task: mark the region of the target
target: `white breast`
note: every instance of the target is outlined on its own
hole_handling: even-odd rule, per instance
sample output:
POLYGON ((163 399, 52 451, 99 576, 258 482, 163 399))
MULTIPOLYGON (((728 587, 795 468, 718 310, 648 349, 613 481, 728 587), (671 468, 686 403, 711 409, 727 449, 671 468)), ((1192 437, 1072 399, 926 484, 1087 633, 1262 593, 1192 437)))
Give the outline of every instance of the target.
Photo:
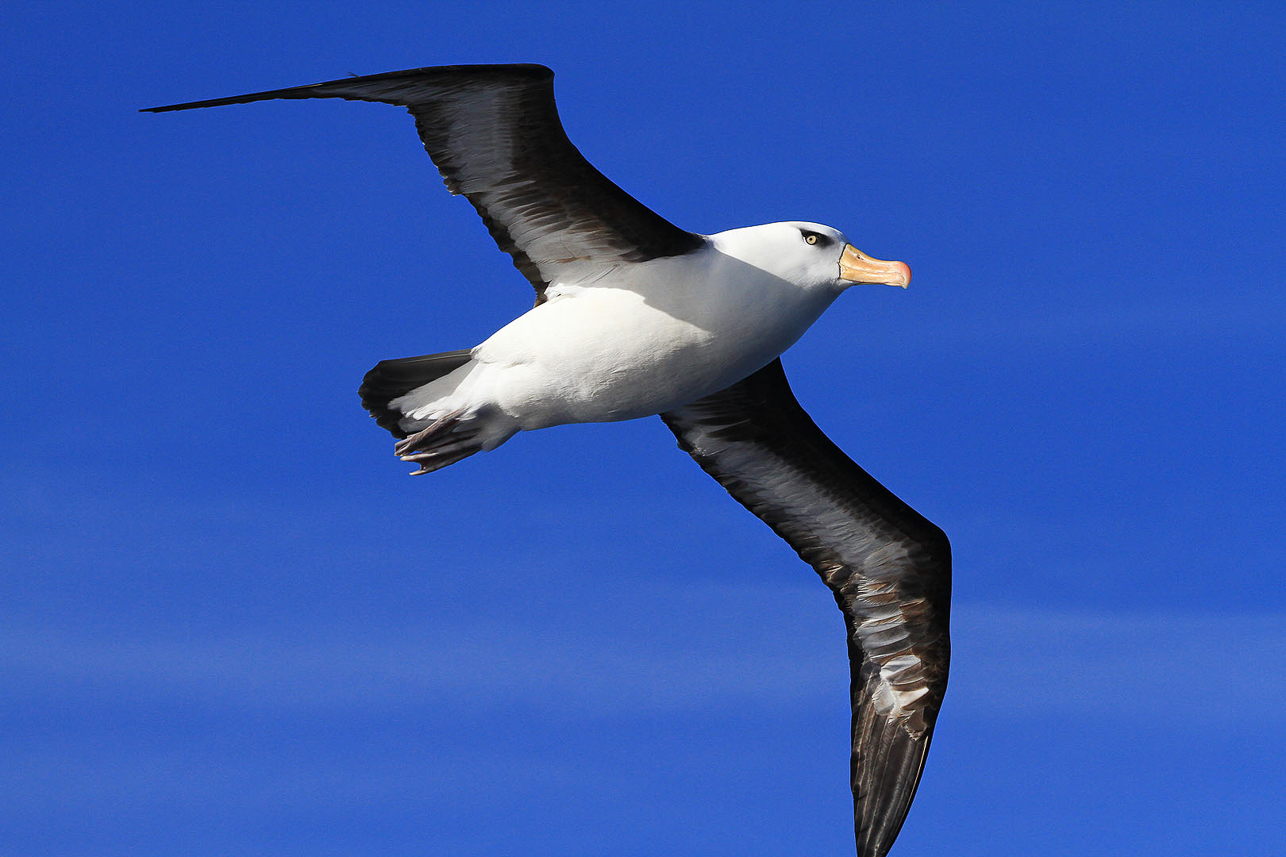
POLYGON ((697 253, 626 266, 588 286, 552 285, 549 300, 507 325, 476 349, 474 356, 488 376, 479 389, 524 430, 565 423, 629 419, 667 411, 729 386, 772 360, 796 341, 834 299, 835 294, 807 290, 709 248, 697 253))

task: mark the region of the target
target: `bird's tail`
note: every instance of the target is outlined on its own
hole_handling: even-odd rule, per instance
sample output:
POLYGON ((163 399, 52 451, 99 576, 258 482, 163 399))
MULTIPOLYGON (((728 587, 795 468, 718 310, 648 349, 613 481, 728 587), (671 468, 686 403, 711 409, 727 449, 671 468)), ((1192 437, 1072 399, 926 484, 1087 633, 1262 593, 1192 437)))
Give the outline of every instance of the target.
POLYGON ((358 391, 363 406, 378 423, 397 438, 403 439, 408 436, 408 427, 401 424, 407 419, 404 411, 390 403, 418 388, 437 380, 469 362, 471 353, 469 349, 450 352, 381 361, 366 374, 358 391))
POLYGON ((427 354, 394 360, 383 360, 364 377, 358 392, 363 406, 378 423, 400 439, 393 449, 400 458, 420 466, 412 475, 428 474, 487 449, 495 449, 517 431, 519 427, 498 418, 498 410, 485 408, 482 414, 463 386, 468 382, 472 351, 447 351, 443 354, 427 354))

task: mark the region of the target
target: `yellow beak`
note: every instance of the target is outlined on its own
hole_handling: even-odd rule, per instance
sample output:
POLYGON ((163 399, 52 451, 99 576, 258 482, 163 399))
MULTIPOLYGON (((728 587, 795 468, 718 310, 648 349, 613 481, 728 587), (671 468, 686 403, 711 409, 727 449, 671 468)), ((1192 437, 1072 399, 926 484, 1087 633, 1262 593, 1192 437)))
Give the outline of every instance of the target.
POLYGON ((884 261, 872 258, 866 255, 852 245, 846 244, 839 262, 839 275, 841 279, 855 283, 880 284, 906 288, 911 279, 911 273, 908 265, 899 261, 884 261))

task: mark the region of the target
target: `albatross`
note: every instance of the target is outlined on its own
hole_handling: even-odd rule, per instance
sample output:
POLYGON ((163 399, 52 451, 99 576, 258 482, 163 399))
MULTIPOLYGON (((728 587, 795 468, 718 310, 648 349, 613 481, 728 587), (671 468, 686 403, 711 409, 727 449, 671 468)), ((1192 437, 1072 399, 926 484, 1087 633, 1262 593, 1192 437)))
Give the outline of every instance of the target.
POLYGON ((658 415, 701 467, 799 553, 832 592, 846 623, 851 680, 851 776, 857 853, 862 857, 885 856, 902 826, 920 780, 947 681, 949 654, 950 547, 945 534, 869 475, 825 436, 793 397, 779 358, 847 288, 860 284, 908 285, 909 266, 866 256, 837 229, 801 220, 753 226, 704 235, 680 229, 630 196, 591 165, 566 136, 555 106, 552 71, 540 65, 471 65, 422 68, 148 109, 160 112, 280 99, 336 98, 405 106, 448 189, 471 202, 499 246, 536 290, 535 306, 472 349, 380 361, 365 377, 359 391, 363 407, 396 438, 395 453, 425 474, 497 447, 518 432, 569 423, 606 422, 658 415))

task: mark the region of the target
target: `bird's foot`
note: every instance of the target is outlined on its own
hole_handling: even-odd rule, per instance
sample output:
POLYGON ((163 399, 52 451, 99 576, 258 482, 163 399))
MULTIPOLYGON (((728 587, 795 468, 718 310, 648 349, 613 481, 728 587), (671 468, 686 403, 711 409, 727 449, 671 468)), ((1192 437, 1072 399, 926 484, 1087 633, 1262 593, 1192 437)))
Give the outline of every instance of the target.
POLYGON ((420 468, 410 475, 425 474, 449 465, 481 450, 476 438, 478 433, 476 429, 459 430, 462 408, 441 417, 424 429, 398 442, 395 446, 395 453, 401 460, 418 464, 420 468))
POLYGON ((439 418, 424 429, 409 436, 395 444, 395 454, 399 456, 405 456, 412 453, 429 449, 437 444, 433 443, 441 436, 448 434, 460 423, 459 417, 463 413, 463 409, 458 409, 439 418))

